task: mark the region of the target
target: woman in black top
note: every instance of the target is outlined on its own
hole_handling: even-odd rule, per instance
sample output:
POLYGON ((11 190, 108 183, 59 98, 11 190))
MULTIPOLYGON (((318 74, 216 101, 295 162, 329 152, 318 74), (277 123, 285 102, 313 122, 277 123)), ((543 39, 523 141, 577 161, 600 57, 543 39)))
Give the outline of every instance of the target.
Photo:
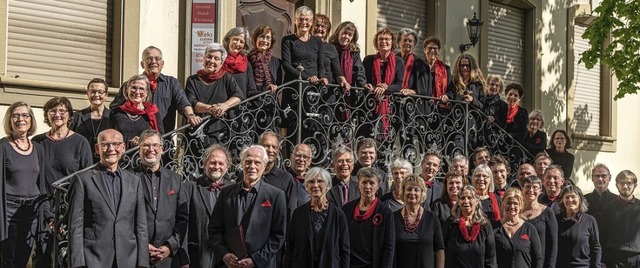
POLYGON ((487 93, 487 88, 485 78, 474 57, 468 54, 462 54, 457 59, 453 69, 453 79, 455 86, 453 89, 449 89, 446 94, 448 98, 443 98, 443 102, 449 99, 464 101, 475 106, 477 109, 483 109, 483 105, 482 100, 487 93))
POLYGON ((587 268, 600 267, 602 252, 599 237, 598 227, 594 217, 585 213, 587 209, 587 205, 581 190, 575 186, 571 185, 565 187, 561 192, 559 196, 560 200, 560 214, 556 215, 558 226, 558 254, 556 267, 574 267, 579 268, 583 267, 587 268))
MULTIPOLYGON (((245 93, 238 85, 232 75, 225 71, 222 67, 227 55, 226 50, 219 43, 211 43, 206 48, 204 57, 203 68, 193 75, 188 78, 185 87, 186 94, 195 112, 204 116, 207 114, 217 118, 222 118, 228 113, 230 108, 240 103, 245 97, 245 93)), ((205 140, 202 148, 206 148, 211 144, 224 142, 232 136, 226 124, 220 120, 208 120, 204 128, 205 140)))
POLYGON ((401 209, 405 205, 402 196, 402 185, 405 176, 410 174, 413 167, 408 161, 404 159, 398 158, 392 164, 390 168, 391 169, 392 181, 393 181, 392 190, 386 193, 379 198, 382 204, 387 207, 394 212, 401 209))
POLYGON ((272 92, 276 91, 277 87, 282 81, 282 73, 281 60, 278 58, 272 55, 272 47, 276 40, 275 39, 273 29, 269 26, 261 26, 256 28, 251 35, 251 43, 253 47, 248 56, 249 63, 250 63, 253 70, 256 91, 248 91, 246 96, 250 97, 264 91, 268 90, 272 92))
POLYGON ((571 140, 566 131, 561 129, 557 129, 552 133, 550 142, 549 143, 549 148, 545 150, 555 165, 560 165, 564 173, 565 180, 570 178, 572 174, 575 157, 573 154, 568 151, 568 149, 572 148, 571 144, 571 140))
POLYGON ((523 178, 522 192, 524 197, 524 203, 521 214, 524 219, 535 227, 540 240, 541 250, 543 258, 543 268, 551 268, 556 267, 556 261, 558 249, 558 227, 555 215, 552 209, 538 202, 538 197, 541 195, 542 183, 540 179, 534 175, 523 178))
POLYGON ((441 191, 441 197, 433 202, 430 207, 431 211, 435 213, 440 222, 442 226, 451 215, 451 208, 455 205, 458 200, 461 188, 469 184, 468 180, 460 171, 450 170, 445 176, 443 183, 446 191, 441 191))
POLYGON ((28 137, 33 134, 37 128, 33 111, 27 103, 17 102, 11 105, 6 112, 3 125, 6 136, 0 140, 0 160, 3 164, 0 174, 0 189, 2 196, 2 206, 0 206, 0 245, 0 255, 1 267, 26 267, 33 246, 34 240, 38 239, 37 230, 45 230, 43 224, 48 223, 51 229, 53 225, 53 216, 50 210, 49 202, 46 202, 47 194, 45 175, 45 158, 44 151, 41 145, 31 142, 28 137))
POLYGON ((546 133, 543 129, 544 125, 544 121, 543 116, 541 110, 534 110, 529 113, 529 122, 527 130, 527 135, 525 135, 524 143, 523 144, 528 151, 534 156, 541 152, 546 148, 547 142, 547 137, 546 133))
POLYGON ((523 203, 523 195, 519 189, 514 188, 506 191, 502 205, 502 225, 494 230, 495 234, 497 265, 501 268, 522 267, 530 267, 543 268, 543 258, 540 249, 540 240, 537 232, 534 226, 521 218, 520 214, 523 203))
POLYGON ((351 250, 350 267, 355 268, 389 268, 393 267, 395 244, 396 239, 393 212, 381 204, 376 196, 377 191, 382 178, 375 167, 367 167, 359 170, 358 175, 358 186, 361 197, 346 204, 342 208, 346 215, 349 232, 351 250))
POLYGON ((254 76, 254 71, 251 64, 249 64, 248 54, 250 49, 250 34, 245 27, 236 27, 228 31, 223 40, 223 45, 228 54, 224 61, 222 68, 233 76, 239 86, 244 92, 245 96, 253 92, 257 92, 254 76))
POLYGON ((500 116, 499 111, 506 110, 507 103, 501 99, 500 94, 504 89, 504 83, 502 79, 497 75, 492 74, 487 77, 488 87, 488 93, 484 99, 484 106, 483 111, 487 117, 487 123, 491 124, 495 122, 497 124, 501 127, 504 127, 504 118, 500 116))
POLYGON ((462 187, 458 202, 452 207, 452 217, 447 220, 443 229, 445 245, 445 267, 450 268, 474 267, 481 268, 496 267, 495 248, 495 244, 494 235, 490 223, 482 211, 480 200, 473 186, 468 185, 462 187))
POLYGON ((89 143, 93 159, 92 163, 96 163, 100 160, 95 151, 95 145, 97 142, 97 137, 100 132, 107 129, 110 110, 104 105, 108 95, 108 86, 103 78, 94 78, 88 83, 87 88, 86 95, 90 103, 89 107, 83 109, 73 114, 73 119, 70 128, 77 133, 85 137, 89 143))
POLYGON ((394 267, 421 267, 432 268, 430 267, 444 268, 444 243, 440 223, 435 214, 423 208, 421 205, 426 199, 426 187, 423 179, 419 175, 411 174, 406 177, 401 186, 402 198, 405 203, 404 208, 394 212, 396 239, 396 254, 394 263, 394 267))
POLYGON ((326 267, 349 268, 350 264, 350 254, 349 233, 347 227, 347 221, 343 211, 328 201, 326 194, 331 185, 330 174, 322 168, 314 167, 305 173, 305 187, 312 200, 293 211, 287 235, 284 267, 288 268, 299 267, 326 267))
POLYGON ((505 110, 499 111, 500 115, 505 121, 505 129, 516 141, 522 142, 527 134, 528 118, 528 113, 526 109, 520 106, 520 100, 524 95, 524 89, 520 84, 514 83, 506 85, 505 92, 507 106, 502 108, 505 110))
POLYGON ((314 14, 313 35, 319 38, 323 41, 324 59, 324 67, 325 75, 321 78, 324 80, 322 84, 337 84, 344 88, 344 90, 349 90, 350 86, 343 74, 340 66, 339 55, 335 46, 327 42, 331 28, 331 23, 328 17, 322 14, 314 14))
POLYGON ((366 84, 366 78, 363 65, 360 56, 360 49, 357 43, 358 39, 358 31, 354 23, 349 21, 345 21, 338 25, 333 35, 329 38, 329 42, 335 47, 339 56, 341 70, 346 80, 351 86, 362 87, 366 84))
POLYGON ((481 164, 475 168, 472 174, 472 184, 477 191, 477 193, 481 201, 482 210, 491 223, 493 228, 498 228, 501 224, 501 213, 500 209, 502 199, 494 193, 495 189, 493 182, 493 174, 490 168, 485 164, 481 164))
POLYGON ((301 75, 302 79, 314 84, 322 83, 321 79, 324 75, 324 47, 321 39, 312 35, 313 18, 314 14, 312 10, 305 6, 300 6, 295 13, 295 33, 284 37, 282 41, 282 58, 285 78, 284 79, 285 83, 292 80, 298 79, 298 76, 301 75), (301 65, 304 69, 300 74, 296 68, 301 65))
POLYGON ((111 111, 108 126, 121 132, 127 144, 127 148, 131 148, 137 146, 139 141, 139 136, 145 129, 153 129, 163 134, 163 124, 157 120, 156 116, 159 111, 156 105, 150 102, 149 92, 150 90, 148 78, 144 75, 133 75, 126 83, 125 97, 126 101, 121 105, 111 111))

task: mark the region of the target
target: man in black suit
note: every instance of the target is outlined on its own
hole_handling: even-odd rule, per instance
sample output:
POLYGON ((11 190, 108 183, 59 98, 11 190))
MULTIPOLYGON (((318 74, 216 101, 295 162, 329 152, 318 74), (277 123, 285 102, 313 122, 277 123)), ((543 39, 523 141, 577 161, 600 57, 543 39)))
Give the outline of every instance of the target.
POLYGON ((187 200, 182 184, 182 177, 174 172, 162 166, 163 141, 159 133, 154 130, 145 130, 139 137, 139 147, 140 165, 136 170, 136 175, 141 178, 145 200, 147 219, 147 231, 149 239, 149 258, 151 267, 166 268, 188 265, 188 260, 178 258, 180 251, 187 251, 184 242, 189 216, 187 200))
POLYGON ((310 200, 310 196, 306 189, 304 185, 304 177, 305 172, 309 169, 313 158, 313 154, 310 146, 304 143, 300 143, 295 146, 290 156, 291 166, 286 170, 291 174, 293 178, 297 188, 298 198, 298 207, 306 203, 310 200))
POLYGON ((357 179, 355 176, 351 175, 354 167, 353 151, 346 146, 341 146, 335 150, 332 156, 332 160, 334 171, 336 175, 332 178, 332 186, 327 195, 328 200, 340 208, 345 204, 360 197, 357 179))
POLYGON ((222 189, 218 201, 215 205, 209 228, 209 241, 213 246, 217 266, 238 267, 264 267, 275 268, 279 266, 275 257, 284 242, 287 220, 286 197, 282 191, 267 183, 262 183, 262 178, 268 159, 266 150, 261 145, 252 145, 241 152, 241 161, 243 172, 242 181, 222 189))
POLYGON ((70 267, 149 267, 149 258, 146 214, 142 182, 138 177, 127 171, 119 168, 118 163, 125 150, 122 134, 112 129, 106 129, 99 134, 96 150, 100 156, 100 162, 95 168, 79 173, 74 177, 70 195, 69 234, 70 267))
POLYGON ((227 179, 228 168, 231 164, 231 156, 229 150, 225 147, 219 144, 213 144, 205 150, 203 155, 204 167, 204 175, 192 181, 185 183, 185 187, 189 204, 189 225, 187 235, 189 260, 190 259, 190 268, 210 267, 215 260, 212 247, 208 242, 209 236, 208 226, 213 215, 213 210, 218 199, 220 192, 223 187, 231 185, 231 181, 227 179))

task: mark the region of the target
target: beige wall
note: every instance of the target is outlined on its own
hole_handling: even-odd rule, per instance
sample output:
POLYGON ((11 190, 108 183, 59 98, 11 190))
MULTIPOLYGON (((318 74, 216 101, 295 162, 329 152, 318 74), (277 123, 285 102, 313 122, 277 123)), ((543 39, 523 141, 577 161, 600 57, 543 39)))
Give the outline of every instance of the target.
MULTIPOLYGON (((140 18, 139 43, 138 62, 143 49, 151 45, 156 46, 162 50, 165 63, 162 73, 176 77, 178 72, 178 57, 184 57, 183 53, 179 50, 179 38, 178 34, 179 28, 183 24, 179 22, 179 1, 140 0, 140 18)), ((124 74, 127 78, 134 74, 124 74)), ((144 70, 140 67, 138 67, 140 73, 144 70)))

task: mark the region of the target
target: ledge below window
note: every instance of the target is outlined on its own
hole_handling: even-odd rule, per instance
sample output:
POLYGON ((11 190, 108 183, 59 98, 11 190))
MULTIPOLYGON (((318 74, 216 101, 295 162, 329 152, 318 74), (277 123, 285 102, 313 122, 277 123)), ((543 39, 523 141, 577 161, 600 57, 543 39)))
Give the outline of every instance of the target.
POLYGON ((615 152, 617 139, 613 137, 591 135, 571 133, 572 143, 573 147, 579 150, 586 150, 606 152, 615 152))

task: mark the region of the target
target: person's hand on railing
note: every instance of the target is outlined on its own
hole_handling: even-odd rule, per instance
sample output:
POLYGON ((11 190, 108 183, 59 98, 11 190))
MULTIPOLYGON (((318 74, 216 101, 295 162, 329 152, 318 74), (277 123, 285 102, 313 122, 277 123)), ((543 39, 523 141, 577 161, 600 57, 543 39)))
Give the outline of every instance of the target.
POLYGON ((471 94, 470 92, 465 92, 465 95, 463 96, 463 100, 469 103, 472 103, 474 99, 474 98, 471 94))
POLYGON ((325 86, 329 84, 329 82, 327 78, 320 78, 320 80, 319 84, 323 86, 325 86))
POLYGON ((135 147, 138 146, 139 141, 139 137, 137 136, 134 137, 129 140, 129 143, 131 147, 135 147))
POLYGON ((446 95, 442 95, 441 98, 441 100, 443 103, 447 103, 449 99, 450 98, 446 95))
POLYGON ((373 90, 374 89, 372 84, 368 83, 363 86, 363 87, 366 92, 372 92, 373 90))
POLYGON ((387 90, 388 86, 386 83, 380 83, 382 84, 378 84, 373 91, 374 94, 376 98, 378 98, 384 95, 384 94, 387 90))
POLYGON ((218 103, 210 106, 209 111, 210 114, 215 117, 220 118, 224 117, 225 114, 227 109, 230 108, 224 103, 218 103))
POLYGON ((344 76, 340 76, 339 79, 339 83, 340 87, 342 87, 344 93, 346 94, 350 91, 351 85, 349 84, 344 76))
POLYGON ((316 84, 320 83, 320 79, 316 76, 312 76, 310 77, 306 80, 312 84, 316 84))
POLYGON ((415 90, 411 89, 401 89, 400 92, 402 95, 415 95, 418 93, 415 90))
POLYGON ((268 85, 266 89, 272 92, 273 93, 275 93, 276 92, 278 87, 276 86, 278 85, 273 84, 269 84, 271 85, 268 85))
POLYGON ((195 114, 192 114, 188 115, 188 123, 193 127, 194 127, 202 123, 202 118, 195 114))
POLYGON ((495 118, 492 116, 487 116, 486 121, 487 124, 493 124, 491 123, 495 122, 495 118))

